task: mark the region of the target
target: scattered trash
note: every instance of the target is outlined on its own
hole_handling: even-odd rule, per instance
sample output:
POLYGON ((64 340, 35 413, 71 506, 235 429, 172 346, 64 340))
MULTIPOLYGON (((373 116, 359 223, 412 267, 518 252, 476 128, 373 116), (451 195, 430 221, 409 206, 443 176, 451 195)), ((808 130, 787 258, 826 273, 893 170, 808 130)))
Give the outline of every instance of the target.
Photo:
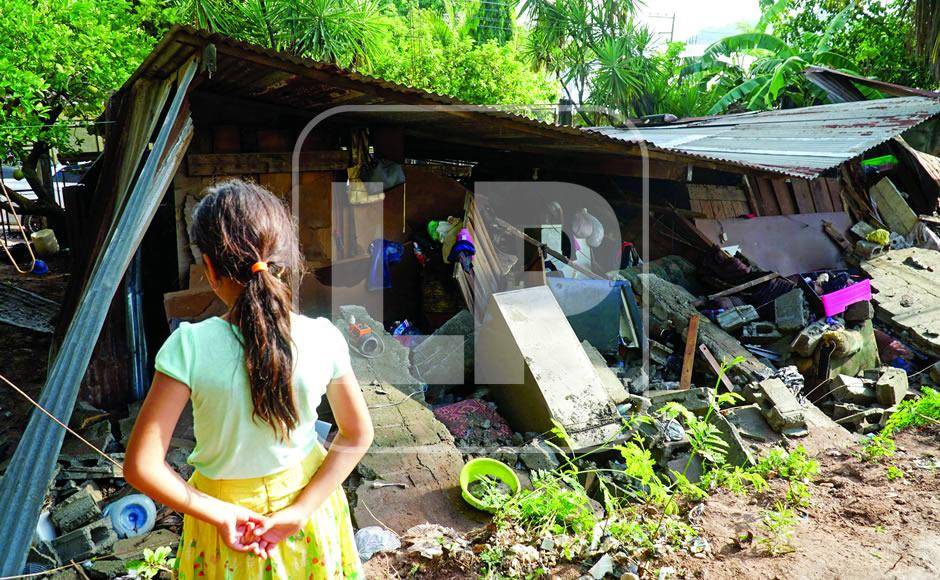
POLYGON ((355 539, 358 553, 362 563, 370 560, 376 553, 395 550, 401 547, 401 542, 397 535, 379 526, 370 526, 357 530, 355 534, 355 539))

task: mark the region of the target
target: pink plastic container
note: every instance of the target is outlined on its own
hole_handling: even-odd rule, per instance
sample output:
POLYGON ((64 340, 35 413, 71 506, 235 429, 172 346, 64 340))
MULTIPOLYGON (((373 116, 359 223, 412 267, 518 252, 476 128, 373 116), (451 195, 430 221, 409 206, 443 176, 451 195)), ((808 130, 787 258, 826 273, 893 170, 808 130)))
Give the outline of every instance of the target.
POLYGON ((822 303, 825 316, 830 317, 844 312, 849 305, 858 302, 871 299, 871 288, 869 279, 864 279, 844 288, 831 293, 825 294, 820 297, 822 303))

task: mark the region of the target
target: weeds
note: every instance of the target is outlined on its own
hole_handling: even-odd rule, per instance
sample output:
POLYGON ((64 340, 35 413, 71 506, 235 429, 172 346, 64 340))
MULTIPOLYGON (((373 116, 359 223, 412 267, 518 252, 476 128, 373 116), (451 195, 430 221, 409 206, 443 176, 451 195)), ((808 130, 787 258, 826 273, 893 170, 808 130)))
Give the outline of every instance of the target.
POLYGON ((904 478, 905 474, 903 470, 894 465, 889 465, 887 468, 886 476, 889 481, 893 481, 899 479, 904 478))
POLYGON ((900 403, 895 413, 890 416, 881 432, 864 442, 862 446, 862 459, 871 462, 877 462, 894 455, 896 447, 893 437, 898 432, 908 428, 929 425, 940 426, 940 391, 925 386, 920 397, 905 400, 900 403))
POLYGON ((761 518, 761 528, 764 534, 758 541, 758 545, 764 548, 768 554, 774 557, 783 554, 796 551, 791 542, 797 521, 795 512, 779 501, 773 509, 763 510, 761 518))
POLYGON ((148 548, 143 549, 143 560, 135 560, 127 563, 126 568, 128 575, 133 578, 151 579, 163 572, 171 573, 176 559, 171 557, 171 548, 167 545, 153 550, 148 548))

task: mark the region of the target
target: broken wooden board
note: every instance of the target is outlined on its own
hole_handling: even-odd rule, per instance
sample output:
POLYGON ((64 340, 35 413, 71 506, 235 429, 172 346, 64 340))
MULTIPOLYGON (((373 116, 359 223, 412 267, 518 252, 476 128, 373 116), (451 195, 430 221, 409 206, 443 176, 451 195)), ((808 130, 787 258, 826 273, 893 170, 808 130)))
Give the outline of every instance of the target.
POLYGON ((917 216, 894 184, 889 178, 885 177, 870 188, 870 194, 876 209, 886 225, 893 231, 906 237, 918 222, 917 216))
POLYGON ((335 323, 344 334, 348 317, 354 316, 357 322, 368 325, 383 342, 385 349, 380 355, 368 359, 351 352, 353 371, 362 387, 372 420, 375 434, 373 445, 359 464, 358 471, 362 478, 351 500, 351 508, 357 529, 373 525, 387 526, 400 534, 412 526, 430 521, 462 531, 468 531, 485 521, 484 514, 469 507, 460 496, 459 475, 464 463, 462 454, 447 428, 437 420, 424 401, 422 383, 410 374, 409 350, 384 331, 381 324, 370 316, 362 306, 340 306, 342 318, 335 323), (382 483, 398 483, 406 486, 383 486, 382 483))
POLYGON ((52 333, 55 328, 55 321, 58 316, 60 305, 35 293, 22 289, 8 283, 0 283, 0 323, 7 324, 44 333, 52 333))
POLYGON ((621 430, 622 420, 601 379, 549 288, 542 286, 493 294, 478 339, 475 371, 477 383, 490 385, 490 392, 504 417, 515 431, 549 433, 557 421, 567 431, 575 450, 586 449, 603 444, 616 437, 621 430))
POLYGON ((873 301, 877 318, 890 326, 898 333, 907 335, 901 338, 933 358, 940 357, 940 282, 940 252, 917 248, 908 248, 889 252, 861 264, 860 269, 872 278, 873 301))

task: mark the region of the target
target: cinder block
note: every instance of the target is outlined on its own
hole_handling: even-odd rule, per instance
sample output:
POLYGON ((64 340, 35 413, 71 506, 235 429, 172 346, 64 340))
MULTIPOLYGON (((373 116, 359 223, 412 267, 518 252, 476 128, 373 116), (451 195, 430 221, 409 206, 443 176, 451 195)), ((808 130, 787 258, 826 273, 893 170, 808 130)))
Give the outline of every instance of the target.
POLYGON ((834 326, 828 324, 825 319, 821 319, 805 327, 796 337, 791 344, 791 350, 797 354, 804 357, 808 357, 813 355, 824 334, 834 326))
POLYGON ((112 547, 117 540, 117 536, 113 529, 110 517, 106 517, 54 539, 52 544, 61 562, 77 561, 86 559, 104 553, 112 547))
POLYGON ((54 506, 50 514, 50 519, 61 535, 65 534, 84 526, 100 518, 102 513, 90 488, 81 488, 63 501, 54 506))
POLYGON ((869 260, 880 255, 884 252, 884 246, 865 240, 859 240, 855 245, 854 252, 863 259, 869 260))
POLYGON ((782 330, 788 331, 803 329, 808 323, 808 311, 804 295, 801 289, 797 288, 777 298, 774 303, 776 324, 782 330))

